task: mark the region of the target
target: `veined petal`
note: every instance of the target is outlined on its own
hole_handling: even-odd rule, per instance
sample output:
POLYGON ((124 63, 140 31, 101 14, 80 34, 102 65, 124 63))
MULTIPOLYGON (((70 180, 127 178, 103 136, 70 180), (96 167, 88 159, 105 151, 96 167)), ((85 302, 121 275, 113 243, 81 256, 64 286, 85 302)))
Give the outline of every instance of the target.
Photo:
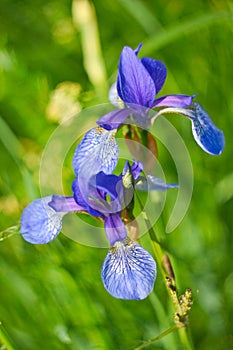
POLYGON ((165 182, 161 179, 151 175, 147 175, 146 177, 141 177, 140 179, 135 186, 136 189, 143 191, 149 191, 153 190, 160 191, 165 191, 170 188, 177 188, 180 186, 177 184, 173 184, 171 183, 169 184, 165 182))
POLYGON ((49 242, 53 240, 57 236, 60 231, 62 227, 62 217, 67 213, 58 213, 47 204, 52 201, 52 196, 48 196, 40 199, 35 200, 26 207, 23 212, 20 220, 21 224, 20 230, 24 239, 29 242, 35 244, 44 244, 49 242))
POLYGON ((129 108, 122 108, 124 109, 114 110, 110 112, 98 119, 97 124, 101 127, 107 130, 111 130, 116 129, 121 125, 130 114, 134 112, 134 110, 129 108))
POLYGON ((146 57, 145 57, 140 60, 150 75, 154 82, 156 90, 156 95, 160 91, 163 86, 166 79, 166 67, 163 62, 146 57))
POLYGON ((192 103, 193 98, 197 95, 195 95, 191 96, 179 94, 175 94, 173 95, 167 95, 159 98, 155 100, 151 108, 160 107, 171 107, 184 108, 189 107, 192 103))
POLYGON ((206 152, 215 155, 221 154, 223 150, 225 145, 225 141, 223 132, 215 126, 211 119, 205 110, 198 103, 194 103, 193 118, 190 118, 192 122, 192 129, 193 135, 196 141, 201 148, 206 152))
POLYGON ((107 255, 103 264, 101 273, 104 286, 109 293, 116 298, 132 300, 140 300, 145 298, 150 294, 153 289, 154 283, 156 276, 156 263, 150 254, 142 247, 128 238, 120 242, 116 242, 107 255))
POLYGON ((73 159, 73 167, 76 175, 79 175, 81 168, 82 172, 82 175, 86 177, 90 177, 94 174, 96 174, 101 171, 103 171, 107 174, 112 173, 117 163, 119 150, 115 139, 115 135, 116 131, 108 131, 100 127, 96 127, 87 132, 82 140, 77 147, 73 159))
POLYGON ((149 107, 152 103, 156 94, 155 86, 153 80, 142 63, 140 59, 136 56, 135 52, 129 47, 124 47, 120 57, 118 78, 117 79, 117 87, 118 93, 120 97, 126 104, 131 103, 147 107, 149 107))
POLYGON ((105 232, 111 246, 113 246, 116 242, 124 240, 127 236, 125 225, 123 223, 118 213, 114 214, 109 214, 105 219, 104 224, 105 232))

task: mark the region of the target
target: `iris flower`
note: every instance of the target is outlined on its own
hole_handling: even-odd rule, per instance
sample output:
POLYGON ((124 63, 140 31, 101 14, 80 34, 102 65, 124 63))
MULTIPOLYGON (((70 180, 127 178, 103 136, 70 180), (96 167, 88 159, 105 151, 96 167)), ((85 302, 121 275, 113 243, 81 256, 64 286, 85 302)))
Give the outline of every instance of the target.
POLYGON ((121 53, 119 62, 117 82, 116 87, 118 96, 123 102, 126 107, 116 110, 114 110, 102 117, 96 123, 107 130, 112 130, 119 127, 126 119, 130 115, 136 123, 145 128, 149 127, 158 115, 168 113, 174 113, 183 115, 189 118, 192 123, 192 131, 195 139, 200 147, 208 153, 217 155, 221 153, 224 147, 224 137, 222 131, 216 127, 207 113, 197 102, 193 103, 193 99, 195 95, 190 96, 186 95, 176 94, 156 97, 165 83, 166 75, 166 67, 161 61, 152 59, 147 57, 141 59, 137 56, 141 46, 141 44, 135 51, 129 47, 124 47, 121 53), (150 110, 157 107, 164 108, 151 116, 149 113, 150 110))
POLYGON ((126 229, 121 217, 122 212, 132 201, 135 188, 142 190, 156 190, 164 190, 178 186, 173 184, 168 184, 152 176, 147 178, 141 175, 144 166, 137 160, 130 166, 127 161, 121 175, 106 174, 103 170, 110 171, 115 167, 117 148, 111 132, 104 130, 101 137, 99 128, 89 131, 77 148, 73 162, 77 177, 72 184, 73 196, 67 197, 53 195, 38 199, 29 204, 23 211, 21 219, 21 232, 24 239, 32 244, 42 244, 50 242, 58 235, 62 228, 62 218, 68 213, 84 212, 95 217, 99 217, 104 223, 105 232, 110 245, 110 249, 104 261, 101 274, 104 286, 108 292, 116 298, 127 299, 143 299, 152 291, 156 275, 156 263, 150 254, 140 245, 128 237, 126 229), (99 162, 98 173, 90 175, 85 188, 80 188, 84 182, 81 169, 85 168, 83 162, 84 158, 94 166, 95 152, 98 148, 99 162), (109 157, 109 147, 110 143, 114 150, 109 157), (96 132, 98 136, 96 140, 96 132))

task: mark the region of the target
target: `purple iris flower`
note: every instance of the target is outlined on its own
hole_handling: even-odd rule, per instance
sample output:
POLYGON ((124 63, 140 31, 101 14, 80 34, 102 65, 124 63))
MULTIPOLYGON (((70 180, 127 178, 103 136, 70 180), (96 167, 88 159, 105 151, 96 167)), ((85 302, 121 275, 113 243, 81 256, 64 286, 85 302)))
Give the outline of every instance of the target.
MULTIPOLYGON (((72 186, 74 195, 71 197, 58 196, 54 195, 35 200, 24 209, 21 219, 21 232, 24 239, 29 242, 35 244, 42 244, 47 243, 55 238, 62 228, 62 219, 65 214, 72 212, 85 212, 95 217, 101 217, 104 222, 105 231, 111 247, 103 264, 101 276, 105 287, 110 294, 117 298, 126 299, 144 299, 152 291, 156 275, 156 263, 150 254, 142 247, 127 236, 126 228, 121 219, 121 211, 129 204, 133 197, 134 193, 134 187, 146 180, 140 175, 143 167, 139 161, 135 161, 131 167, 127 161, 122 173, 118 176, 104 173, 103 170, 89 179, 88 192, 80 192, 80 185, 78 177, 75 179, 72 186), (88 196, 85 199, 83 193, 88 196)), ((156 179, 150 189, 165 189, 178 186, 167 184, 160 179, 159 187, 156 179)), ((141 188, 143 191, 147 188, 141 188)))
POLYGON ((151 109, 161 107, 166 109, 166 113, 175 113, 181 114, 191 119, 192 123, 192 131, 195 139, 200 147, 208 153, 217 155, 221 153, 224 147, 224 137, 222 131, 216 127, 209 116, 198 103, 193 103, 193 99, 195 95, 190 96, 179 94, 168 95, 157 98, 157 96, 165 82, 166 76, 166 66, 160 61, 145 57, 141 59, 137 56, 142 44, 135 51, 129 47, 124 47, 121 53, 118 69, 118 74, 116 86, 118 96, 124 103, 125 107, 111 112, 98 119, 97 124, 108 130, 112 130, 119 127, 130 115, 135 123, 145 128, 149 128, 153 121, 158 115, 163 114, 163 109, 151 116, 149 113, 151 109))

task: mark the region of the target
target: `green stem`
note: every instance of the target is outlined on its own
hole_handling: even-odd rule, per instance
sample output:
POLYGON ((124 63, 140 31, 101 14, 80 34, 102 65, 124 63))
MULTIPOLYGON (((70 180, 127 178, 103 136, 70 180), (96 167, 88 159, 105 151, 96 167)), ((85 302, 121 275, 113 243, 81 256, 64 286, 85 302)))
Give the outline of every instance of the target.
MULTIPOLYGON (((143 209, 143 205, 136 190, 136 194, 142 213, 143 217, 147 227, 149 235, 150 235, 152 245, 157 263, 158 263, 161 273, 162 273, 164 282, 169 296, 169 300, 171 300, 174 307, 174 304, 171 298, 171 294, 169 290, 167 285, 166 280, 167 275, 162 265, 163 255, 163 254, 159 241, 156 236, 156 234, 146 213, 143 209)), ((178 329, 179 333, 179 337, 182 344, 184 350, 192 350, 193 348, 189 340, 189 338, 187 334, 187 329, 184 325, 182 328, 179 324, 175 324, 174 326, 170 328, 166 331, 162 333, 158 337, 154 338, 135 350, 141 349, 146 346, 150 344, 152 342, 162 338, 176 329, 178 329)))
POLYGON ((178 325, 175 325, 171 327, 163 332, 159 335, 143 343, 143 344, 133 350, 140 350, 150 345, 158 340, 159 340, 166 336, 175 330, 179 329, 178 325))
POLYGON ((0 232, 0 241, 2 241, 12 236, 12 235, 16 235, 14 234, 19 233, 19 226, 17 225, 10 227, 0 232))
POLYGON ((0 349, 3 350, 14 350, 14 348, 11 344, 9 340, 9 338, 6 332, 3 327, 1 321, 0 324, 0 349))

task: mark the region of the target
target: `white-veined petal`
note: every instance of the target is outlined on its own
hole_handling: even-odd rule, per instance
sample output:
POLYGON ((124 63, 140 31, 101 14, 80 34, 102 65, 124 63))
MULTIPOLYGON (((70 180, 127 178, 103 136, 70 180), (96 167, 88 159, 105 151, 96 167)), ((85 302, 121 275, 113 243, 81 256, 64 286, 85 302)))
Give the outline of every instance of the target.
POLYGON ((82 176, 88 176, 88 178, 97 173, 101 171, 105 172, 106 174, 110 174, 115 169, 118 159, 118 155, 119 151, 118 146, 115 139, 116 130, 108 131, 101 127, 96 127, 87 132, 82 140, 77 147, 73 159, 73 167, 76 175, 80 176, 80 172, 82 172, 82 176))
POLYGON ((131 300, 140 300, 145 298, 150 294, 153 289, 154 283, 156 276, 156 263, 150 254, 141 246, 128 238, 124 240, 117 242, 114 245, 109 251, 102 267, 102 272, 101 274, 104 286, 109 293, 116 298, 131 300))
POLYGON ((47 204, 52 200, 52 196, 48 196, 40 199, 35 200, 26 207, 23 212, 21 218, 21 224, 20 231, 24 239, 29 242, 33 244, 44 244, 49 242, 55 238, 61 230, 62 226, 62 218, 66 213, 58 213, 47 204))

